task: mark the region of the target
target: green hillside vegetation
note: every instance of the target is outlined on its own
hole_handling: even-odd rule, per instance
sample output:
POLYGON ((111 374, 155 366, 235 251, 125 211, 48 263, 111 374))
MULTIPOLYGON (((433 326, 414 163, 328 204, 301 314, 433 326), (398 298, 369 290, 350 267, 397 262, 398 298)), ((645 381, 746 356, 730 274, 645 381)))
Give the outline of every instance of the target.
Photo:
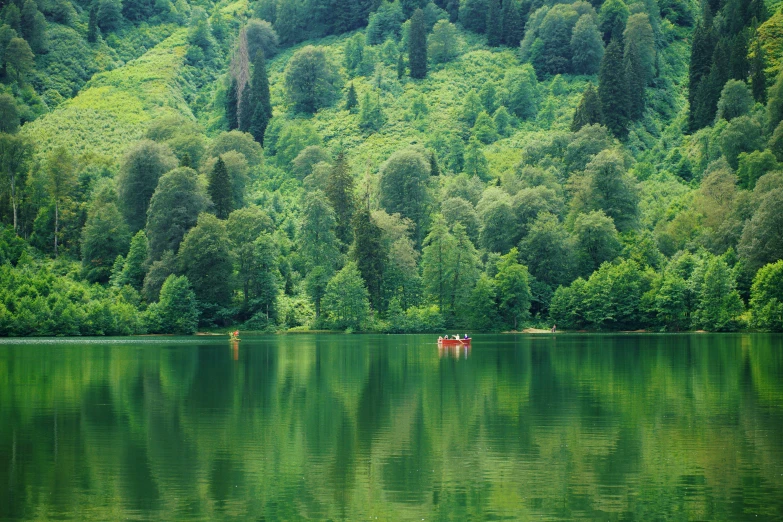
POLYGON ((153 119, 178 114, 193 116, 184 98, 181 71, 187 49, 186 32, 180 30, 150 51, 118 69, 97 74, 85 85, 76 97, 61 104, 51 113, 25 126, 22 131, 22 135, 28 136, 37 143, 36 152, 42 155, 60 146, 66 147, 72 154, 79 155, 89 153, 115 158, 121 156, 130 145, 142 137, 146 128, 153 119))
POLYGON ((67 20, 11 0, 1 10, 7 39, 0 102, 4 125, 0 139, 3 179, 0 218, 4 226, 0 257, 5 264, 0 331, 10 335, 164 332, 233 326, 271 331, 295 328, 408 332, 454 328, 493 331, 538 326, 596 330, 780 329, 780 260, 783 256, 778 209, 783 202, 783 75, 780 71, 780 5, 732 0, 568 3, 467 0, 460 2, 328 3, 323 0, 170 5, 102 0, 91 7, 64 2, 73 12, 67 20), (69 69, 53 70, 54 38, 71 41, 69 69), (70 324, 33 320, 67 305, 70 324), (107 325, 88 319, 87 306, 101 307, 107 325), (78 82, 72 68, 77 64, 93 77, 78 82), (26 6, 28 17, 17 22, 15 11, 26 6), (37 40, 43 27, 51 44, 37 40), (25 44, 35 59, 25 64, 25 44))

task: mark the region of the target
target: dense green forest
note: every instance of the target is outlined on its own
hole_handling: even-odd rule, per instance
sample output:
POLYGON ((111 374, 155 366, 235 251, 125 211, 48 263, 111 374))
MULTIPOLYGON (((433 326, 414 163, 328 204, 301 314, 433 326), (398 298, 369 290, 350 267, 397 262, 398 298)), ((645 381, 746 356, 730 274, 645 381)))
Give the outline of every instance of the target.
POLYGON ((561 329, 614 330, 783 330, 783 3, 766 0, 601 0, 565 2, 546 0, 303 0, 0 0, 0 335, 112 335, 150 332, 179 333, 231 326, 254 330, 317 329, 393 332, 494 331, 555 324, 561 329))

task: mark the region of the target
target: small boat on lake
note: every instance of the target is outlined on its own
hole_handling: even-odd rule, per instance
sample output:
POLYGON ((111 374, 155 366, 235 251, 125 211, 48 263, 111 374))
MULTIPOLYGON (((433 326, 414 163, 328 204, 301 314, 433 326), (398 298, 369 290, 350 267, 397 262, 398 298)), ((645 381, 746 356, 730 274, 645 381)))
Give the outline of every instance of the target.
POLYGON ((464 338, 460 339, 438 338, 438 345, 443 347, 450 346, 471 346, 471 338, 464 338))

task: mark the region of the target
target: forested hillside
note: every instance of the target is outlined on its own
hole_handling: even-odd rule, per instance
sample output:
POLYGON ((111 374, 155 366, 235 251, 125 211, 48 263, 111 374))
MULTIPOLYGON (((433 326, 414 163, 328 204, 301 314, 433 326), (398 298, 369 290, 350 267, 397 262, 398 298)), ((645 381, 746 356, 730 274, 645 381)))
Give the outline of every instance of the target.
POLYGON ((783 9, 780 2, 756 0, 622 0, 558 2, 547 0, 247 0, 213 2, 209 0, 0 0, 0 335, 71 335, 194 332, 197 328, 300 329, 401 332, 459 330, 494 331, 557 324, 560 329, 615 330, 783 330, 783 9))

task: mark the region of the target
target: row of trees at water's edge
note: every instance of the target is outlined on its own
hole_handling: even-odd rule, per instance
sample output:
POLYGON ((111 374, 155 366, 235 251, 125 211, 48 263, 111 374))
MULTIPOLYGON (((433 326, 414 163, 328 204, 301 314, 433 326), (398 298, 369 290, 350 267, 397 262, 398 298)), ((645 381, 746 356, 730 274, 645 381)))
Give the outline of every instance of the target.
MULTIPOLYGON (((351 31, 288 50, 297 38, 333 31, 331 23, 319 28, 270 2, 257 2, 237 15, 216 5, 209 15, 193 7, 187 26, 138 61, 97 77, 92 86, 63 108, 28 125, 19 113, 0 137, 0 208, 8 284, 2 300, 4 331, 18 335, 190 331, 234 325, 252 329, 321 328, 358 331, 508 330, 553 324, 570 329, 730 330, 744 327, 774 329, 781 298, 776 270, 783 253, 781 239, 783 78, 769 39, 781 17, 727 0, 694 11, 680 3, 612 0, 554 5, 468 0, 451 5, 393 2, 368 7, 366 19, 351 21, 351 31), (98 91, 125 100, 111 124, 93 119, 98 91), (697 72, 705 42, 731 49, 732 75, 726 75, 719 55, 697 72), (690 74, 693 103, 688 106, 683 85, 690 74), (63 309, 66 320, 36 320, 63 309), (89 119, 89 123, 61 121, 65 115, 89 119), (761 55, 763 68, 749 68, 761 55), (693 31, 710 33, 702 42, 693 31)), ((131 41, 142 27, 121 21, 110 39, 101 28, 93 47, 131 41)))

